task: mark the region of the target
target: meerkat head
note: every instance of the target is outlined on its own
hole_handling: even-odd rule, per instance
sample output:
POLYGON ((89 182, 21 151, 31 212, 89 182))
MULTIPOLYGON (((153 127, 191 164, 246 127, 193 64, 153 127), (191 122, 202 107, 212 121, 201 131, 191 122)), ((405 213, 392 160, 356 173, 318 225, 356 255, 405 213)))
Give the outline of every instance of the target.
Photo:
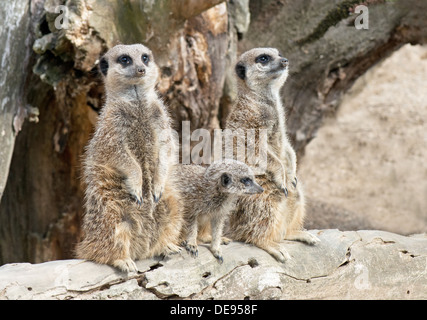
POLYGON ((158 68, 154 61, 153 55, 150 49, 141 44, 135 44, 131 45, 117 45, 110 49, 101 59, 99 65, 101 71, 104 77, 106 86, 112 89, 125 86, 133 85, 141 85, 147 88, 154 88, 158 78, 158 68))
POLYGON ((238 195, 262 193, 264 190, 255 180, 255 176, 252 170, 245 164, 239 161, 227 159, 226 160, 213 162, 206 170, 204 177, 217 185, 219 191, 223 193, 228 193, 238 195))
POLYGON ((243 53, 238 60, 235 67, 235 71, 238 78, 238 82, 239 86, 243 86, 255 91, 262 92, 269 88, 274 90, 278 90, 282 87, 286 80, 288 75, 288 69, 289 63, 287 59, 282 56, 278 49, 274 48, 255 48, 243 53))

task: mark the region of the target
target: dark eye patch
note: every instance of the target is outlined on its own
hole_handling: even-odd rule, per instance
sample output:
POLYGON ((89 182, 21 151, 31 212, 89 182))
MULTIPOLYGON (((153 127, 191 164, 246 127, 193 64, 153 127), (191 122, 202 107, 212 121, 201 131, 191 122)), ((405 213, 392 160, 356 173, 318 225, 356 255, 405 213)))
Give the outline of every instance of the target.
POLYGON ((235 67, 235 69, 237 76, 243 80, 246 78, 246 68, 242 63, 238 63, 235 67))
POLYGON ((106 76, 108 71, 109 66, 108 63, 108 62, 104 56, 100 61, 99 66, 101 71, 104 76, 106 76))
POLYGON ((264 54, 260 54, 262 55, 257 56, 255 60, 256 63, 266 64, 272 60, 270 59, 272 59, 270 55, 264 54))
POLYGON ((127 66, 132 64, 133 62, 131 57, 127 55, 122 55, 118 57, 117 62, 126 67, 127 66))
POLYGON ((243 178, 240 180, 241 182, 242 183, 246 186, 250 186, 253 182, 251 178, 247 177, 245 178, 243 178))
POLYGON ((149 55, 147 54, 143 54, 141 58, 143 63, 146 65, 148 65, 148 64, 150 60, 149 55))
POLYGON ((232 181, 231 177, 226 173, 224 173, 223 175, 222 173, 221 179, 221 183, 223 187, 229 187, 227 186, 231 185, 232 181))

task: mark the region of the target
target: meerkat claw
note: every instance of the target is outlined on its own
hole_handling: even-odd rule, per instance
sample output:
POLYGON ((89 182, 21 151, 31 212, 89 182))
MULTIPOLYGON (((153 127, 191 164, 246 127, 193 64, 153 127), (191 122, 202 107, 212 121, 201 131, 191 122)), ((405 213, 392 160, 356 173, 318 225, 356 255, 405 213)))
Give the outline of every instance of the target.
POLYGON ((187 251, 191 256, 195 258, 198 257, 198 249, 197 245, 191 245, 187 243, 185 247, 187 251))
POLYGON ((292 181, 292 185, 294 186, 295 189, 297 186, 297 182, 298 182, 296 177, 294 177, 294 181, 292 181))
POLYGON ((141 206, 143 202, 143 198, 141 197, 139 197, 135 195, 133 195, 133 197, 136 202, 139 206, 141 206))
POLYGON ((161 191, 158 197, 155 193, 153 196, 155 204, 156 202, 157 204, 162 196, 162 193, 161 191))
POLYGON ((223 257, 219 255, 214 255, 218 262, 221 264, 224 262, 223 257))
POLYGON ((216 258, 219 263, 222 264, 224 260, 222 256, 222 253, 220 249, 216 249, 210 248, 210 250, 215 258, 216 258))
POLYGON ((284 193, 286 198, 288 197, 288 191, 286 187, 282 187, 281 189, 284 193))

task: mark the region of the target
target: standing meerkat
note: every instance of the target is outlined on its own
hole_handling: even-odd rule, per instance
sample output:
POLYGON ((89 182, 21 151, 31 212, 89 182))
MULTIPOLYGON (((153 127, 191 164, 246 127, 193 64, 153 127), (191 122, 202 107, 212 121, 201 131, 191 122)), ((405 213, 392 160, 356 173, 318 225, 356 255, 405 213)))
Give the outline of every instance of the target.
POLYGON ((226 159, 227 160, 214 162, 207 168, 196 165, 179 165, 173 174, 175 180, 179 191, 180 205, 184 219, 184 225, 182 235, 184 245, 191 255, 198 256, 197 237, 209 229, 210 223, 211 235, 211 239, 208 237, 201 241, 211 241, 210 251, 222 264, 223 260, 220 245, 222 239, 225 243, 230 240, 222 237, 223 229, 225 222, 240 196, 262 193, 264 189, 256 183, 253 171, 245 164, 238 161, 226 159))
POLYGON ((118 45, 109 50, 100 61, 100 69, 104 77, 106 93, 106 101, 96 125, 95 132, 86 149, 83 174, 86 185, 85 202, 85 215, 83 219, 83 240, 76 247, 77 257, 115 266, 124 271, 138 271, 134 260, 146 258, 153 255, 177 250, 181 223, 180 215, 176 210, 173 186, 167 179, 173 159, 175 144, 170 128, 170 118, 164 105, 157 95, 155 88, 158 77, 158 68, 149 49, 141 44, 118 45))
MULTIPOLYGON (((296 177, 297 166, 295 153, 286 134, 286 122, 284 109, 281 102, 280 91, 288 76, 288 60, 282 56, 276 48, 255 48, 242 54, 236 64, 235 70, 237 77, 237 99, 226 120, 225 128, 234 131, 249 129, 262 130, 267 130, 267 165, 265 174, 256 177, 266 192, 240 199, 237 208, 230 217, 230 234, 232 239, 251 243, 265 250, 282 263, 291 256, 279 246, 281 239, 301 241, 311 245, 317 243, 319 239, 306 231, 302 231, 305 212, 304 196, 302 188, 296 177)), ((255 140, 256 148, 261 143, 258 136, 255 140)))

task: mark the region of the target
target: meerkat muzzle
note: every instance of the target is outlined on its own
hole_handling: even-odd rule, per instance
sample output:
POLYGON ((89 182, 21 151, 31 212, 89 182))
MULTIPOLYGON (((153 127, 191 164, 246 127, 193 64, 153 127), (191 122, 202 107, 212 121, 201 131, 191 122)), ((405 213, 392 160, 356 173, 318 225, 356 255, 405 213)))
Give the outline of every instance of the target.
POLYGON ((137 67, 136 72, 136 76, 144 76, 146 72, 145 68, 141 67, 137 67))
POLYGON ((283 57, 280 61, 282 66, 285 67, 286 67, 290 64, 289 63, 288 59, 284 58, 283 57))

